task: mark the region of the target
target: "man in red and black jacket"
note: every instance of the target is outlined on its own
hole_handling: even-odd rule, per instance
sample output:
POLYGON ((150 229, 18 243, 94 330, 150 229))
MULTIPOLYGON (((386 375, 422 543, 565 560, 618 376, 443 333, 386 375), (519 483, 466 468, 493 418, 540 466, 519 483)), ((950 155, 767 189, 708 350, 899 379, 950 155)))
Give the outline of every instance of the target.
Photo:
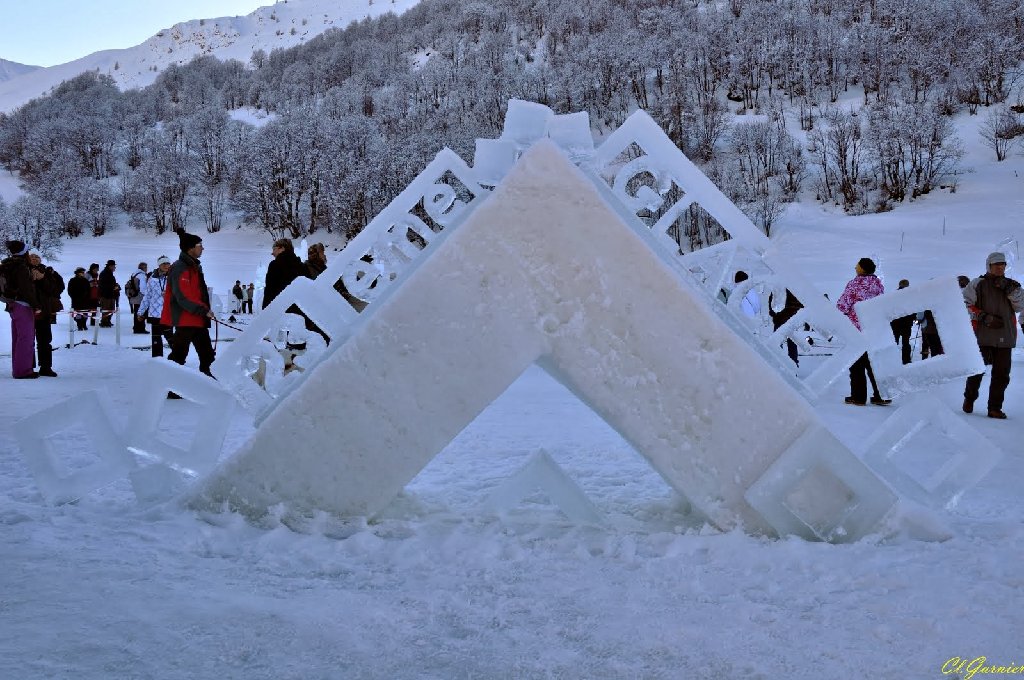
POLYGON ((199 259, 203 252, 202 238, 179 229, 180 256, 169 269, 167 286, 164 292, 164 304, 161 316, 161 324, 174 327, 169 359, 184 366, 191 345, 196 348, 201 372, 213 377, 210 368, 215 358, 215 354, 208 329, 214 316, 211 310, 208 290, 199 259))

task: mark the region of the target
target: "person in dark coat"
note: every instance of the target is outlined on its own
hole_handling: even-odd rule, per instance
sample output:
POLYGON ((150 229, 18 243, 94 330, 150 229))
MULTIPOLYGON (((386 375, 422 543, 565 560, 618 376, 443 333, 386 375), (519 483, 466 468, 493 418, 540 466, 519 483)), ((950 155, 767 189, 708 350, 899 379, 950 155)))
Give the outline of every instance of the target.
POLYGON ((99 273, 99 284, 100 306, 102 311, 100 325, 102 327, 112 327, 112 318, 121 289, 115 277, 116 262, 113 260, 108 260, 104 269, 99 273))
MULTIPOLYGON (((769 295, 768 306, 769 304, 769 315, 773 323, 773 330, 777 330, 799 312, 803 305, 789 289, 786 289, 783 308, 776 312, 773 305, 773 295, 769 295)), ((799 366, 798 349, 797 344, 790 338, 786 338, 787 353, 793 363, 799 366)))
POLYGON ((100 271, 98 263, 91 263, 86 277, 90 284, 90 296, 89 309, 91 310, 90 319, 90 326, 96 326, 96 311, 100 305, 99 278, 100 271))
MULTIPOLYGON (((962 291, 965 302, 977 308, 975 332, 984 363, 992 367, 988 401, 988 417, 998 419, 1008 418, 1002 409, 1005 392, 1010 380, 1011 352, 1017 341, 1017 313, 1024 311, 1024 290, 1019 282, 1005 276, 1006 258, 1002 252, 992 252, 986 259, 987 273, 971 281, 962 291)), ((966 382, 962 410, 966 413, 972 413, 974 404, 979 394, 984 373, 969 377, 966 382)))
POLYGON ((60 298, 65 289, 64 279, 51 267, 43 265, 40 254, 31 249, 28 257, 30 269, 34 274, 36 293, 40 308, 36 314, 34 326, 38 364, 38 375, 48 377, 58 377, 52 368, 52 324, 56 323, 57 313, 64 308, 60 298))
POLYGON ((24 242, 19 240, 11 240, 6 242, 10 256, 2 261, 11 299, 5 304, 11 318, 12 358, 12 376, 16 379, 31 379, 38 378, 40 374, 33 370, 34 358, 34 319, 36 310, 40 309, 33 280, 40 274, 31 272, 27 258, 28 248, 24 242))
POLYGON ((240 281, 237 279, 232 289, 232 293, 234 300, 234 304, 232 309, 232 313, 242 313, 243 304, 245 297, 245 293, 240 281))
POLYGON ((76 323, 78 330, 83 331, 87 330, 87 312, 90 308, 90 284, 86 276, 86 271, 84 267, 77 267, 73 276, 67 284, 67 289, 71 302, 72 315, 76 323))
MULTIPOLYGON (((198 355, 200 372, 213 377, 210 368, 215 358, 215 354, 209 332, 211 320, 215 318, 210 305, 209 293, 199 259, 203 252, 202 240, 199 236, 187 233, 183 229, 178 231, 181 253, 168 272, 160 323, 165 326, 173 327, 169 359, 184 366, 190 346, 194 346, 198 355)), ((167 397, 178 398, 174 393, 169 393, 167 397)))
MULTIPOLYGON (((891 321, 890 324, 894 337, 894 341, 901 346, 902 363, 905 365, 911 363, 912 359, 912 355, 911 338, 914 322, 916 318, 916 314, 909 314, 891 321)), ((898 285, 898 289, 903 289, 909 287, 909 281, 903 278, 898 285)))
POLYGON ((306 276, 311 279, 316 279, 327 267, 327 262, 324 243, 316 243, 308 246, 307 259, 304 263, 307 271, 306 276))
POLYGON ((271 248, 274 259, 268 266, 266 277, 266 284, 261 308, 266 309, 281 292, 295 279, 301 276, 306 276, 306 268, 303 263, 295 253, 291 239, 284 238, 276 240, 271 248))

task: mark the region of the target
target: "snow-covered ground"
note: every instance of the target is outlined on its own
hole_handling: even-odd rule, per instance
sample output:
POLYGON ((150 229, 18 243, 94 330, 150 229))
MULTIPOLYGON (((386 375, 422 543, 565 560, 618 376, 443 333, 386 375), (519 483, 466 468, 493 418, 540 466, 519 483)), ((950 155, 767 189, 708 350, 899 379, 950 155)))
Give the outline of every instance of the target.
MULTIPOLYGON (((140 510, 126 481, 56 509, 43 503, 11 437, 18 419, 90 389, 102 389, 120 422, 131 424, 131 386, 149 353, 116 346, 108 329, 97 345, 57 350, 54 365, 60 378, 13 382, 0 370, 4 406, 0 423, 0 676, 14 678, 854 678, 941 678, 948 659, 986 657, 988 665, 1024 664, 1021 553, 1024 519, 1020 490, 1024 477, 1024 358, 1017 349, 1004 422, 960 414, 961 383, 936 389, 936 397, 1007 454, 997 468, 948 512, 919 514, 920 534, 909 521, 852 545, 830 545, 717 532, 694 519, 645 461, 585 406, 537 367, 530 368, 446 448, 378 519, 348 523, 326 516, 288 527, 273 518, 257 527, 230 513, 200 514, 177 506, 140 510), (606 527, 574 526, 541 497, 531 498, 502 521, 479 514, 477 505, 540 448, 545 449, 608 518, 606 527)), ((940 192, 886 214, 852 218, 808 204, 792 209, 772 239, 793 252, 805 275, 835 300, 860 256, 875 257, 888 286, 945 274, 980 274, 997 241, 1024 236, 1024 158, 1019 152, 997 165, 976 145, 967 120, 962 128, 975 172, 962 177, 955 193, 940 192)), ((204 267, 211 285, 225 292, 236 279, 252 280, 258 265, 269 260, 269 237, 232 229, 205 237, 204 267)), ((123 277, 136 261, 174 253, 175 240, 124 232, 69 242, 56 267, 67 276, 76 265, 116 258, 123 277)), ((846 407, 847 382, 841 377, 813 407, 855 453, 895 407, 846 407)), ((192 403, 168 402, 163 428, 189 433, 198 416, 192 403)), ((224 452, 237 449, 254 431, 241 412, 232 419, 224 452)), ((88 460, 88 452, 63 448, 61 455, 72 467, 88 460)), ((9 329, 0 332, 0 355, 9 354, 9 329)))

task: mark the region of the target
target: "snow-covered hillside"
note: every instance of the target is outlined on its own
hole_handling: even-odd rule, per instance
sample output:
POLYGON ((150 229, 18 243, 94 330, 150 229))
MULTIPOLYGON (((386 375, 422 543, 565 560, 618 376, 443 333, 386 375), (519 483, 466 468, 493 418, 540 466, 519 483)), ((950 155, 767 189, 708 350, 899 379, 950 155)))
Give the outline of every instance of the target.
POLYGON ((418 0, 281 0, 274 4, 260 8, 246 16, 199 19, 177 24, 158 33, 141 44, 132 48, 100 51, 74 61, 47 68, 36 68, 31 72, 4 78, 4 66, 11 63, 0 60, 0 111, 10 111, 80 73, 91 70, 111 75, 122 89, 143 87, 153 82, 161 70, 172 64, 183 64, 200 55, 212 55, 221 59, 237 59, 247 63, 254 50, 262 49, 267 52, 300 44, 332 28, 343 28, 352 22, 390 12, 400 13, 417 4, 418 0))
POLYGON ((41 67, 23 64, 11 61, 0 59, 0 83, 13 79, 31 72, 38 71, 41 67))

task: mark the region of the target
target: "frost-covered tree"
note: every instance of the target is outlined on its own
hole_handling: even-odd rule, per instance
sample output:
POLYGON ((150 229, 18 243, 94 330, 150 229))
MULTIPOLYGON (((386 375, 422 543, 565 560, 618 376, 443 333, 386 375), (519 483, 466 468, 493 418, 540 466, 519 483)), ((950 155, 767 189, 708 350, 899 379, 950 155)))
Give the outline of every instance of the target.
POLYGON ((322 167, 325 144, 322 124, 312 108, 298 108, 289 115, 273 121, 251 134, 248 145, 243 151, 234 184, 232 203, 242 213, 246 223, 260 227, 276 237, 285 236, 299 238, 318 229, 317 219, 322 208, 319 204, 322 181, 322 167))
POLYGON ((199 213, 209 233, 220 231, 227 204, 229 164, 228 131, 229 119, 227 114, 221 107, 207 106, 182 121, 182 127, 188 154, 192 160, 191 166, 195 173, 195 190, 190 197, 194 206, 193 212, 199 213))
POLYGON ((826 109, 822 119, 823 124, 809 135, 816 161, 820 169, 819 186, 819 198, 824 201, 834 201, 842 205, 845 210, 863 210, 867 204, 867 197, 861 184, 865 171, 864 137, 860 118, 852 112, 835 108, 826 109))
POLYGON ((53 205, 33 195, 22 195, 1 214, 0 229, 4 239, 17 239, 38 250, 44 257, 49 258, 56 256, 62 248, 61 228, 54 215, 53 205))
POLYGON ((996 160, 1000 162, 1006 159, 1009 152, 1020 136, 1024 135, 1024 122, 1019 114, 1014 111, 1006 104, 1001 104, 992 108, 986 117, 980 128, 979 133, 986 145, 995 152, 996 160))
POLYGON ((127 195, 122 198, 122 202, 131 208, 131 222, 136 228, 145 229, 152 227, 158 235, 167 231, 186 227, 189 210, 189 199, 195 183, 194 159, 188 152, 182 128, 176 124, 161 129, 149 131, 146 136, 144 158, 138 169, 132 172, 124 188, 127 195))

